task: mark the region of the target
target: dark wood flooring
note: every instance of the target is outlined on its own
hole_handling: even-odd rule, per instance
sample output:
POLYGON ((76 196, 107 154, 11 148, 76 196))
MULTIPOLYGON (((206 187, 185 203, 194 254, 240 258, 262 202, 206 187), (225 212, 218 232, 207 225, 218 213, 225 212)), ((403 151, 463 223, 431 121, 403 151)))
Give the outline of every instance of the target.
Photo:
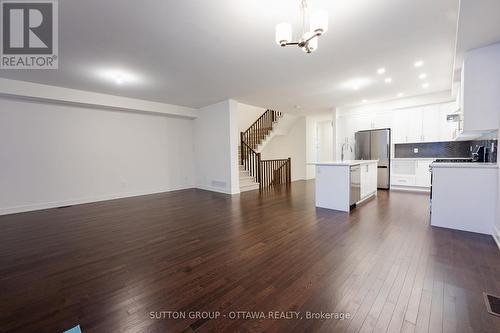
POLYGON ((381 191, 376 199, 367 202, 348 214, 314 208, 314 181, 294 182, 290 191, 248 192, 232 197, 199 190, 188 190, 0 217, 0 332, 61 332, 77 324, 81 325, 83 332, 175 332, 179 331, 278 332, 500 332, 500 318, 486 313, 482 291, 500 295, 500 252, 490 236, 429 227, 428 195, 410 193, 381 191), (350 320, 265 319, 257 320, 227 318, 235 311, 296 311, 303 317, 307 312, 349 312, 350 320), (150 319, 151 311, 219 311, 227 316, 216 320, 194 319, 150 319))

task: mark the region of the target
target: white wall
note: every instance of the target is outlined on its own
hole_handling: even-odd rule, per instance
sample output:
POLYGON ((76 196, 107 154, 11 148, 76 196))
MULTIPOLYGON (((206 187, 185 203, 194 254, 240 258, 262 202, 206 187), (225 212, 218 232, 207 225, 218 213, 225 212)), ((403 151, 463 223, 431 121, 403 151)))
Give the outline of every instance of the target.
POLYGON ((30 210, 166 191, 194 187, 193 120, 174 118, 162 115, 104 110, 100 109, 0 98, 0 214, 30 210))
POLYGON ((237 112, 237 102, 232 100, 228 100, 199 109, 198 118, 194 120, 194 132, 196 187, 203 189, 232 194, 239 193, 238 160, 237 161, 239 135, 238 137, 237 112))
POLYGON ((246 131, 262 114, 266 112, 266 109, 258 107, 251 105, 240 103, 238 101, 237 105, 238 133, 246 131))
POLYGON ((292 181, 301 180, 306 179, 306 117, 299 117, 286 135, 277 135, 266 145, 262 152, 262 159, 283 159, 291 157, 292 181))
POLYGON ((333 161, 333 134, 332 121, 317 122, 317 141, 318 145, 317 150, 317 161, 333 161))
MULTIPOLYGON (((330 143, 332 147, 332 153, 331 151, 332 160, 335 159, 335 124, 333 114, 326 114, 324 115, 310 116, 306 117, 306 162, 309 163, 317 162, 316 150, 317 130, 318 124, 329 121, 333 121, 333 130, 332 135, 330 143)), ((315 179, 315 165, 306 165, 306 179, 315 179)))

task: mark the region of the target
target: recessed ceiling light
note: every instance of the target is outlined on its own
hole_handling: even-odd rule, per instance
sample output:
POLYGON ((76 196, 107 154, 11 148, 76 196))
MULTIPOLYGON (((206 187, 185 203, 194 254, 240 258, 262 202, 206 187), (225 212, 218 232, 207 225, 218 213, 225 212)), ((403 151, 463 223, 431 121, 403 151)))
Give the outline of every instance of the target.
POLYGON ((390 77, 388 77, 384 79, 384 82, 387 83, 391 83, 392 82, 392 78, 390 77))
POLYGON ((423 85, 422 83, 422 88, 427 89, 429 87, 429 83, 424 83, 423 85))
POLYGON ((418 77, 420 78, 418 79, 423 79, 427 78, 427 74, 425 73, 421 73, 418 77))
POLYGON ((97 71, 97 75, 103 79, 110 81, 118 85, 120 85, 139 82, 138 76, 128 71, 120 69, 102 69, 97 71))
POLYGON ((368 102, 368 100, 364 99, 363 98, 362 103, 364 103, 364 104, 368 102))
POLYGON ((422 60, 419 60, 414 63, 414 67, 422 67, 424 63, 422 60))
POLYGON ((379 68, 377 71, 377 74, 384 74, 386 72, 385 68, 381 67, 383 68, 379 68))
POLYGON ((371 80, 367 78, 355 78, 353 79, 352 79, 343 83, 342 86, 343 88, 347 89, 358 90, 370 84, 371 82, 371 80))
POLYGON ((400 93, 397 94, 397 97, 403 97, 404 95, 404 94, 400 92, 400 93))

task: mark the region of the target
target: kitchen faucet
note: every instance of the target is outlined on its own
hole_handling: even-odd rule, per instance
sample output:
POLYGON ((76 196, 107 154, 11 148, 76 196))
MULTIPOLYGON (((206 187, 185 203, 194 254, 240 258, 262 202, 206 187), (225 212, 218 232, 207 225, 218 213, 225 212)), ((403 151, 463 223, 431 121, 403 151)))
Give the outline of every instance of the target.
POLYGON ((341 161, 345 160, 344 159, 344 148, 347 147, 350 149, 350 152, 353 152, 352 146, 348 143, 346 142, 342 145, 341 150, 341 161))

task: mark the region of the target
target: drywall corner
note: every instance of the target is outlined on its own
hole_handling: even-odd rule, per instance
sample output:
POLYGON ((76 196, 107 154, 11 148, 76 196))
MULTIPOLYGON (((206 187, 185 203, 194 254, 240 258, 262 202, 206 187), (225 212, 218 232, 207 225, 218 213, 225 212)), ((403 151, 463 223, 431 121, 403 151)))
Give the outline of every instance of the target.
POLYGON ((234 194, 239 193, 239 186, 237 156, 238 143, 237 108, 237 103, 233 100, 227 100, 208 106, 198 109, 198 118, 194 119, 195 171, 196 187, 208 190, 230 194, 234 194))

